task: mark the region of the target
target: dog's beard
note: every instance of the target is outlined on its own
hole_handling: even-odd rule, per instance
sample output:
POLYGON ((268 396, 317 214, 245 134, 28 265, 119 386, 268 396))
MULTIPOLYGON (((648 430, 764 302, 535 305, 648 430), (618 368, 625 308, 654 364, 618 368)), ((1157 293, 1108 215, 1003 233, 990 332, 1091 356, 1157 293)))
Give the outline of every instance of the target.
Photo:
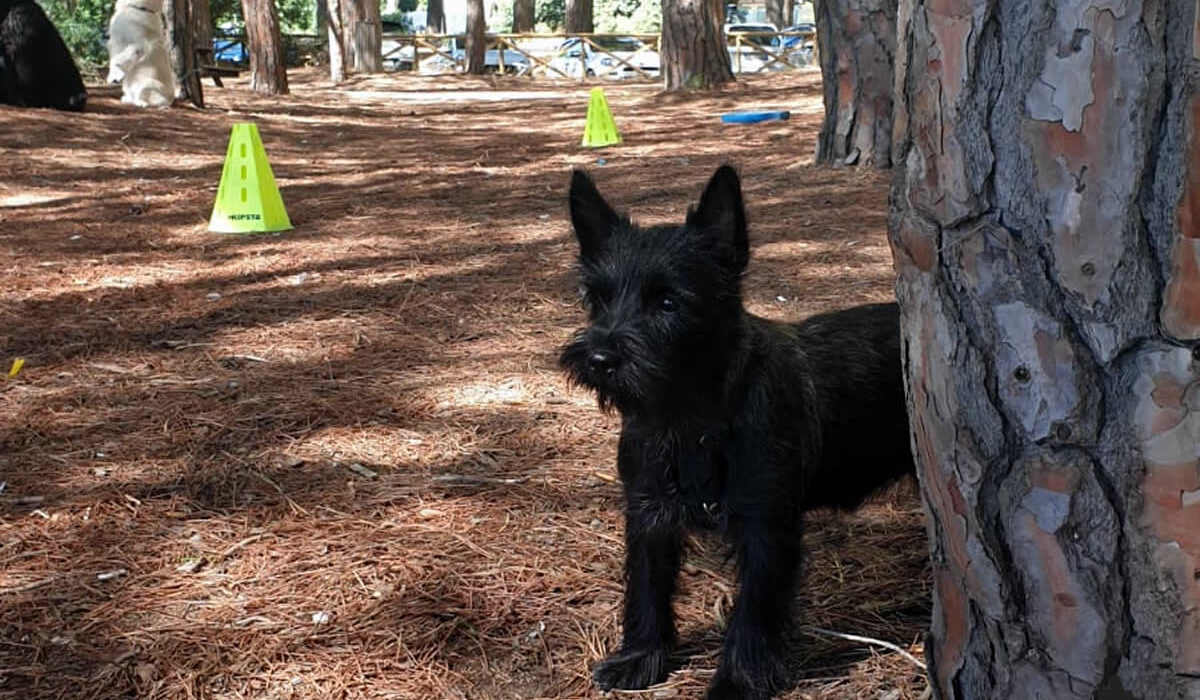
POLYGON ((658 406, 666 384, 665 369, 652 360, 644 351, 649 347, 636 336, 628 335, 613 339, 622 362, 610 375, 597 373, 590 369, 588 359, 592 351, 584 329, 576 333, 573 339, 563 350, 558 362, 566 373, 571 384, 589 389, 596 395, 601 411, 609 412, 614 409, 623 413, 653 411, 658 406))

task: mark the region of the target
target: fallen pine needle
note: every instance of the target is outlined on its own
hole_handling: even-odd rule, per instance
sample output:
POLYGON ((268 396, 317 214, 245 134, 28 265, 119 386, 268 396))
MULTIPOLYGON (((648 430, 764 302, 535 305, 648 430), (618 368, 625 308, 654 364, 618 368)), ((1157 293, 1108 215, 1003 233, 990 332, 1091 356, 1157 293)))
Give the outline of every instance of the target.
POLYGON ((925 664, 910 653, 897 645, 886 641, 864 636, 843 633, 810 626, 802 626, 800 631, 813 635, 823 635, 881 647, 894 651, 923 670, 927 669, 925 664))

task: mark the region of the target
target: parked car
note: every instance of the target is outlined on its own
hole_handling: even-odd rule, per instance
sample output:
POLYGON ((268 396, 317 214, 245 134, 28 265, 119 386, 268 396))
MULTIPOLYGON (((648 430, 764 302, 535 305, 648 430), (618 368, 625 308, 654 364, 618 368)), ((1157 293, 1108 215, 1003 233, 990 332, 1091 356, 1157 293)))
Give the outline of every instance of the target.
MULTIPOLYGON (((466 50, 460 47, 458 38, 452 37, 441 41, 439 47, 441 53, 437 53, 426 47, 422 47, 420 53, 420 73, 432 73, 460 72, 465 70, 466 62, 466 50)), ((503 69, 506 74, 522 75, 530 70, 531 64, 530 59, 522 52, 510 49, 488 49, 485 55, 486 70, 490 72, 499 72, 501 68, 501 58, 503 58, 503 69)), ((407 42, 403 45, 393 39, 394 44, 383 50, 385 65, 393 69, 408 71, 413 69, 414 51, 413 45, 407 42), (397 49, 390 56, 386 55, 392 49, 397 49)))
POLYGON ((410 44, 400 41, 396 36, 411 34, 407 27, 401 23, 384 19, 381 23, 382 35, 381 52, 385 69, 395 70, 402 69, 411 69, 411 65, 413 52, 410 44), (407 56, 407 63, 404 62, 407 56))
POLYGON ((244 39, 239 37, 214 37, 213 42, 213 52, 214 60, 218 62, 241 64, 247 63, 249 59, 248 51, 244 39))
POLYGON ((807 65, 812 62, 815 54, 815 45, 816 29, 813 23, 801 23, 783 29, 777 39, 775 47, 785 52, 789 62, 795 65, 807 65))
POLYGON ((550 64, 559 73, 551 72, 552 77, 560 77, 564 74, 572 78, 589 77, 599 77, 612 79, 655 78, 659 76, 661 67, 659 54, 634 37, 595 37, 591 40, 603 50, 598 50, 589 43, 577 38, 569 38, 559 46, 550 64))
POLYGON ((725 34, 730 43, 728 47, 732 68, 735 73, 755 73, 768 69, 786 67, 773 59, 764 48, 773 50, 773 43, 777 38, 778 31, 775 25, 768 23, 735 23, 725 25, 725 34))
POLYGON ((780 30, 773 24, 769 23, 733 23, 725 25, 725 33, 727 37, 732 38, 739 34, 745 35, 742 39, 742 43, 750 43, 762 46, 772 46, 777 37, 773 36, 780 30))
POLYGON ((780 30, 780 35, 775 45, 780 48, 790 48, 815 41, 816 29, 815 24, 811 23, 800 23, 780 30))

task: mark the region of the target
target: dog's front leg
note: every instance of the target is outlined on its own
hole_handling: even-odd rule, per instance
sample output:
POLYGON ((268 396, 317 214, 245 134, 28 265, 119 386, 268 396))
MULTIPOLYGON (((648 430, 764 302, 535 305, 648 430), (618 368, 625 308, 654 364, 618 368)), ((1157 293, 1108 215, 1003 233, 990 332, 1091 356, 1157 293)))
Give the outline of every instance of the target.
POLYGON ((786 632, 790 625, 794 583, 800 557, 798 529, 785 523, 763 520, 747 520, 741 529, 738 545, 739 589, 730 623, 726 632, 721 663, 708 694, 708 700, 766 700, 776 691, 786 676, 786 632))
POLYGON ((620 650, 599 664, 594 672, 595 682, 604 689, 640 689, 665 680, 668 672, 668 655, 675 641, 672 599, 681 562, 682 528, 677 516, 663 504, 630 499, 627 505, 626 526, 626 552, 623 642, 620 650))

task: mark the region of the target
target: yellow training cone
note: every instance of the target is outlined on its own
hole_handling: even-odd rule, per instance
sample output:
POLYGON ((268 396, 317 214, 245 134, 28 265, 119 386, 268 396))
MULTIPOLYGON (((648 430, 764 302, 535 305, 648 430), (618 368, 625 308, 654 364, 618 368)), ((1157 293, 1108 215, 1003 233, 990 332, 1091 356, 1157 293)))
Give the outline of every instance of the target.
POLYGON ((265 153, 256 123, 235 123, 232 129, 221 179, 208 230, 220 233, 250 233, 284 231, 292 228, 265 153))
POLYGON ((619 144, 622 140, 609 108, 602 88, 596 87, 591 90, 584 135, 582 142, 583 147, 601 147, 619 144))

